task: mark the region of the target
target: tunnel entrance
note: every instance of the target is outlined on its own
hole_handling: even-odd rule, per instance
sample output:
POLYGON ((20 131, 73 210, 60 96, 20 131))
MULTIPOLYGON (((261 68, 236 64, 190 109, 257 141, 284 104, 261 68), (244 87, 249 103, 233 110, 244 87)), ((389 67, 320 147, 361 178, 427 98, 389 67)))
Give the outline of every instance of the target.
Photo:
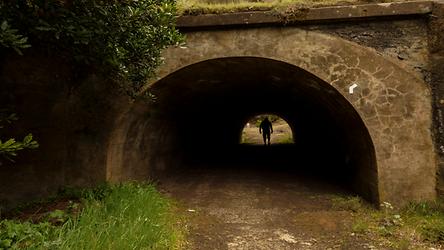
POLYGON ((146 152, 140 160, 144 169, 148 167, 151 175, 158 176, 172 174, 172 171, 189 169, 198 166, 202 169, 232 168, 233 173, 247 169, 254 171, 260 169, 291 172, 297 176, 313 176, 327 182, 334 182, 353 191, 371 202, 378 204, 377 169, 373 144, 366 127, 354 108, 335 88, 309 72, 290 64, 270 59, 251 57, 230 57, 203 61, 183 68, 154 83, 151 89, 157 100, 148 106, 142 103, 135 107, 140 114, 128 131, 139 135, 133 143, 136 150, 146 152), (273 146, 268 148, 240 144, 241 132, 248 120, 258 114, 273 114, 283 118, 289 125, 297 138, 294 143, 273 146))

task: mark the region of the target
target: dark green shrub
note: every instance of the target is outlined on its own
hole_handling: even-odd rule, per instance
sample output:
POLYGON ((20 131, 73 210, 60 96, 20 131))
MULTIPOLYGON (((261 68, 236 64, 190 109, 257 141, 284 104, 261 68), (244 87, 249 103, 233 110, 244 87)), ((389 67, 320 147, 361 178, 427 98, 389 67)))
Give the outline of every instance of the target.
POLYGON ((100 71, 116 83, 131 96, 136 97, 148 78, 152 77, 155 69, 161 62, 160 52, 166 47, 180 42, 182 37, 175 28, 175 15, 176 9, 174 0, 110 0, 106 1, 90 0, 17 0, 0 2, 0 22, 6 29, 0 29, 0 44, 4 47, 11 47, 18 51, 31 45, 37 48, 73 61, 80 65, 95 71, 100 71))

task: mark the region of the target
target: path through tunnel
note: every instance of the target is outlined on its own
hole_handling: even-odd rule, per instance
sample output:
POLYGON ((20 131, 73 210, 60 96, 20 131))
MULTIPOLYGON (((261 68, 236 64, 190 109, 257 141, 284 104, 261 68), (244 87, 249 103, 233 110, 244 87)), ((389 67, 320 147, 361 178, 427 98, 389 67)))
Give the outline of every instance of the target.
POLYGON ((148 166, 157 175, 169 175, 192 168, 209 169, 229 169, 235 176, 237 171, 249 170, 253 173, 263 171, 280 171, 297 176, 308 176, 317 178, 321 181, 334 182, 373 202, 378 203, 377 170, 374 149, 368 130, 354 108, 334 87, 301 68, 282 62, 270 59, 250 57, 231 57, 208 60, 185 67, 156 82, 152 87, 152 92, 156 97, 156 101, 150 106, 149 114, 142 115, 150 121, 135 123, 133 130, 137 133, 144 131, 138 150, 151 151, 148 166), (265 146, 240 144, 242 130, 247 121, 255 115, 265 113, 274 114, 286 119, 297 139, 293 144, 265 146))

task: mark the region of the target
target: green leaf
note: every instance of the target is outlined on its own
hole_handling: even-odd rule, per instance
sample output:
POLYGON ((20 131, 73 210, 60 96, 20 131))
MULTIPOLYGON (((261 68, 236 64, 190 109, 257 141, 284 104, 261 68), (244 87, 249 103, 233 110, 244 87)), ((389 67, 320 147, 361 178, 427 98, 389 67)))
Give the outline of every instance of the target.
POLYGON ((40 27, 35 27, 36 30, 41 31, 52 31, 56 29, 46 26, 38 26, 40 27))
POLYGON ((1 29, 4 31, 8 28, 8 24, 6 20, 4 21, 3 21, 1 25, 1 29))
POLYGON ((11 138, 12 139, 7 140, 2 146, 6 148, 7 147, 11 146, 12 145, 16 142, 15 139, 11 138))
POLYGON ((2 239, 4 240, 0 240, 0 247, 1 249, 5 248, 6 249, 10 247, 11 247, 12 243, 12 240, 10 239, 2 239))
POLYGON ((29 144, 32 140, 32 134, 28 134, 24 139, 23 141, 25 144, 29 144))

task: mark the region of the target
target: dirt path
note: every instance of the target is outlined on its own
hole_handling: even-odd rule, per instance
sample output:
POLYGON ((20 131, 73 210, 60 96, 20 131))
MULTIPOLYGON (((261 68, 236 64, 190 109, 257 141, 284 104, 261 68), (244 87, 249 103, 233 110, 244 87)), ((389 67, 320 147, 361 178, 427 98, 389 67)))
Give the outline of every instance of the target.
POLYGON ((161 188, 186 206, 185 210, 190 216, 189 225, 189 249, 329 249, 376 249, 367 240, 351 233, 352 212, 334 208, 332 199, 345 192, 336 186, 305 177, 299 177, 285 171, 259 170, 233 167, 235 168, 193 169, 161 181, 161 188))

